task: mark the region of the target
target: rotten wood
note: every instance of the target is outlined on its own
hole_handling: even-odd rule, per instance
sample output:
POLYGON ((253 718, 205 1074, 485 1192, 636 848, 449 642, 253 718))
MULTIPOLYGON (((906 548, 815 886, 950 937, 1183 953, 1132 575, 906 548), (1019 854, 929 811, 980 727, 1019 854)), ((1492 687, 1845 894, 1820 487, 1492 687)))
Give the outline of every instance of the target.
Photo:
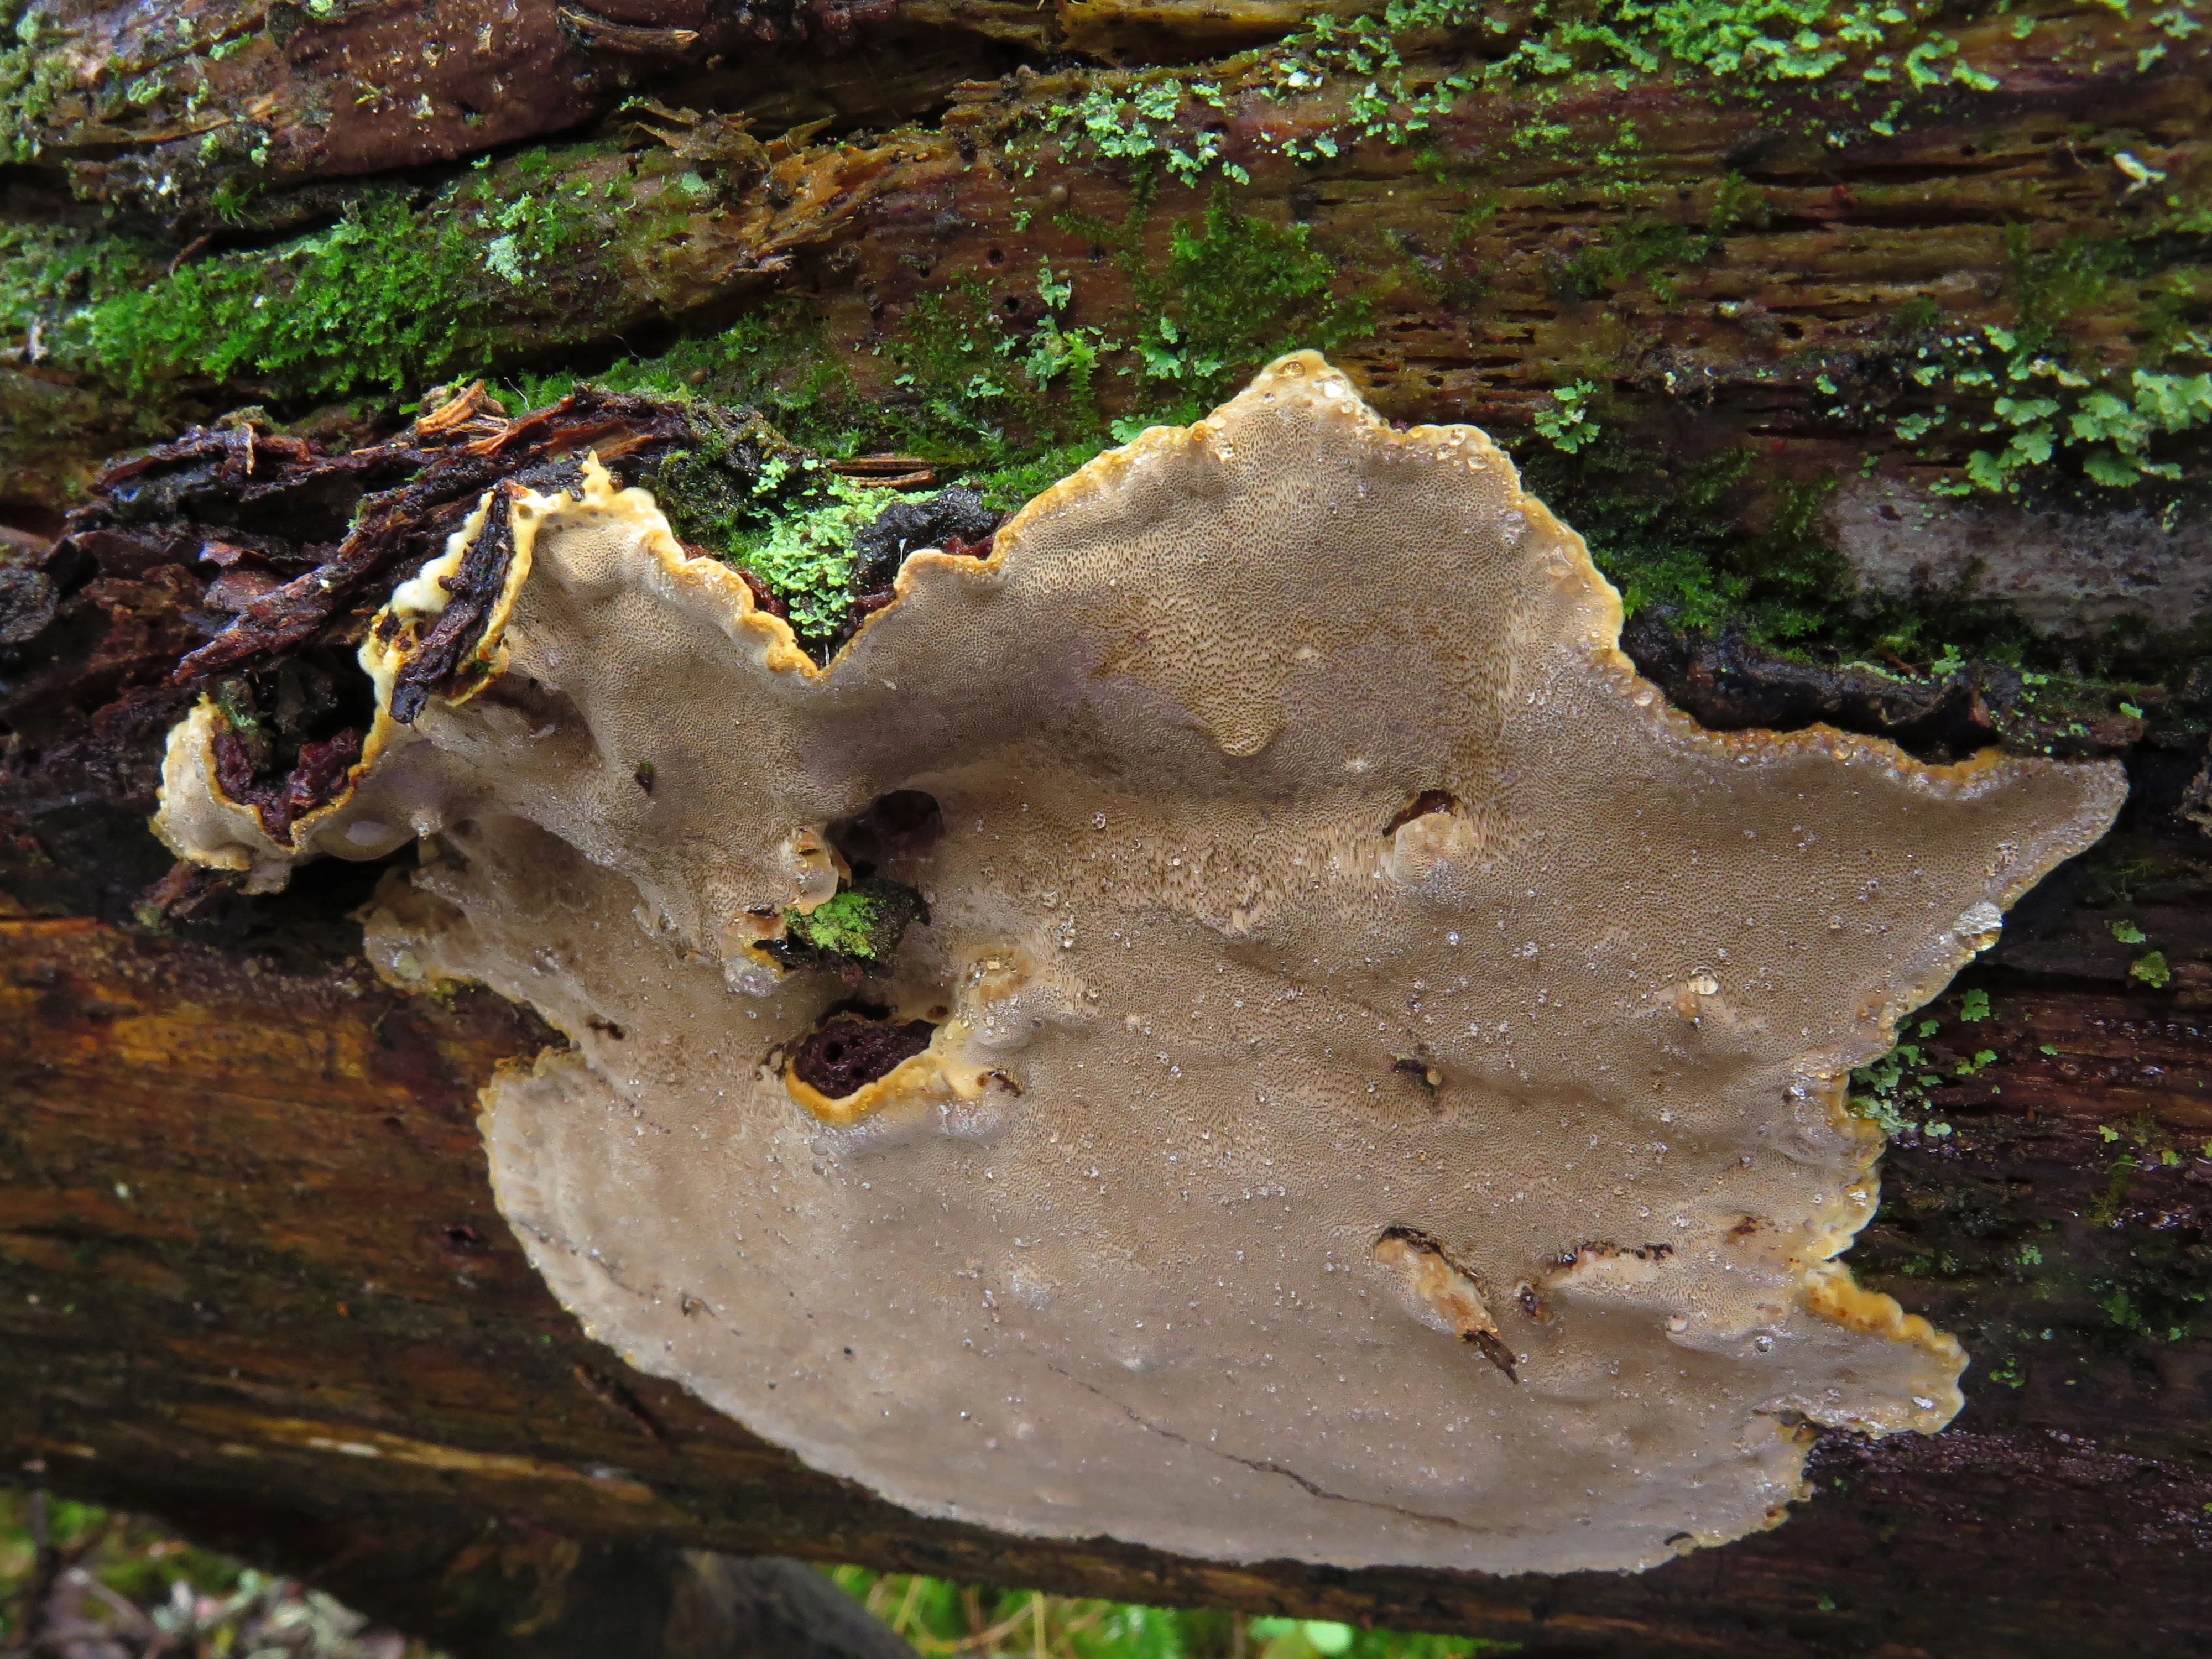
MULTIPOLYGON (((1779 1529, 1642 1574, 1501 1580, 1445 1573, 1220 1565, 1094 1540, 1023 1540, 918 1518, 808 1469, 665 1382, 627 1372, 551 1301, 490 1206, 473 1095, 500 1060, 532 1053, 549 1034, 491 997, 400 998, 353 961, 132 936, 89 920, 18 917, 1 924, 0 1445, 9 1467, 83 1494, 199 1520, 230 1538, 311 1553, 363 1510, 448 1541, 495 1539, 519 1518, 550 1536, 781 1553, 1145 1600, 1275 1609, 1513 1639, 1540 1654, 1809 1654, 1838 1651, 2185 1654, 2212 1638, 2211 1340, 2116 1324, 2106 1304, 2128 1283, 2153 1322, 2207 1285, 2204 1215, 2212 1206, 2212 1066, 2203 993, 2148 993, 2063 931, 2018 949, 2069 951, 2066 973, 1989 970, 1992 1020, 1949 1028, 2001 1051, 1941 1104, 1952 1133, 1897 1147, 1884 1165, 1885 1206, 1854 1255, 1863 1276, 1960 1331, 1977 1355, 1966 1414, 1943 1436, 1868 1443, 1830 1434, 1815 1455, 1814 1492, 1779 1529), (2115 1615, 2107 1595, 2124 1581, 2131 1612, 2115 1615), (2032 1242, 2051 1271, 2018 1266, 2032 1242)), ((2212 954, 2203 922, 2183 949, 2212 954)))
MULTIPOLYGON (((919 1519, 805 1468, 666 1383, 629 1372, 552 1303, 491 1206, 473 1103, 495 1067, 554 1040, 533 1018, 486 995, 399 996, 368 973, 354 917, 380 872, 334 861, 307 866, 283 895, 256 900, 216 872, 171 868, 143 826, 179 659, 208 648, 188 619, 242 568, 333 568, 344 550, 234 523, 250 453, 259 487, 282 493, 334 472, 357 495, 386 465, 283 448, 249 429, 198 434, 125 464, 61 544, 102 569, 31 635, 55 694, 6 706, 15 729, 0 803, 0 1468, 181 1520, 343 1589, 382 1618, 500 1651, 471 1563, 510 1550, 581 1610, 599 1581, 575 1563, 672 1547, 842 1559, 1136 1599, 1283 1609, 1522 1641, 1532 1653, 1809 1654, 1837 1650, 2182 1653, 2212 1639, 2212 1335, 2202 1310, 2212 1286, 2212 855, 2192 812, 2203 747, 2189 688, 2074 739, 2077 751, 2125 755, 2136 786, 2122 830, 2030 896, 1996 955, 1938 1004, 1915 1072, 1929 1080, 1884 1167, 1885 1203, 1852 1256, 1863 1278, 1958 1332, 1977 1358, 1960 1424, 1934 1440, 1821 1438, 1810 1496, 1781 1529, 1639 1575, 1533 1579, 1206 1564, 1094 1540, 1018 1540, 919 1519), (2123 1571, 2154 1614, 2113 1623, 2092 1612, 2100 1584, 2123 1571), (2142 937, 2161 946, 2162 987, 2138 972, 2142 937), (376 1561, 376 1537, 416 1567, 376 1561), (1927 1593, 1963 1577, 1974 1597, 1927 1593), (197 501, 222 532, 192 529, 197 501)), ((1899 685, 1646 625, 1629 643, 1676 700, 1721 724, 1839 720, 1944 744, 2045 738, 1997 673, 1899 685)), ((410 504, 357 518, 393 550, 347 614, 370 610, 482 489, 564 464, 585 439, 635 459, 676 442, 673 406, 583 398, 510 422, 477 408, 425 422, 454 447, 403 450, 410 480, 362 499, 410 504)), ((989 524, 979 501, 955 493, 891 514, 871 550, 892 571, 908 544, 989 524)), ((254 642, 263 672, 284 672, 304 638, 254 642)))

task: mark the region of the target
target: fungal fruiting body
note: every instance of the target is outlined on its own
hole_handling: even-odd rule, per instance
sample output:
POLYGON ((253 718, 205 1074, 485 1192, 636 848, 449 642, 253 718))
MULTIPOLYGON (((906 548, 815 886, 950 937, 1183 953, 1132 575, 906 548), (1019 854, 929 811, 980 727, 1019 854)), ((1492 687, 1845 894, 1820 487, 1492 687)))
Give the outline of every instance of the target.
POLYGON ((2002 908, 2108 826, 2124 787, 2117 768, 1995 757, 1936 768, 1833 731, 1714 735, 1671 709, 1618 651, 1619 599, 1485 435, 1465 427, 1390 431, 1320 357, 1285 357, 1208 419, 1108 453, 1026 507, 982 560, 926 550, 906 561, 893 602, 819 671, 729 568, 679 547, 650 497, 590 469, 580 494, 514 495, 511 591, 477 675, 403 725, 380 717, 349 793, 278 844, 220 798, 202 720, 173 736, 160 828, 189 856, 265 872, 318 852, 365 857, 422 836, 421 870, 386 879, 370 952, 397 979, 471 978, 534 1006, 574 1042, 485 1091, 498 1200, 541 1272, 599 1337, 813 1462, 918 1510, 1031 1534, 1107 1535, 1199 1556, 1528 1571, 1638 1567, 1773 1522, 1799 1491, 1809 1423, 1932 1432, 1960 1407, 1960 1348, 1833 1261, 1872 1212, 1880 1136, 1843 1111, 1841 1079, 1995 933, 2002 908), (869 842, 872 876, 917 891, 916 918, 868 975, 792 964, 792 922, 858 889, 858 824, 890 801, 928 803, 932 831, 869 842))

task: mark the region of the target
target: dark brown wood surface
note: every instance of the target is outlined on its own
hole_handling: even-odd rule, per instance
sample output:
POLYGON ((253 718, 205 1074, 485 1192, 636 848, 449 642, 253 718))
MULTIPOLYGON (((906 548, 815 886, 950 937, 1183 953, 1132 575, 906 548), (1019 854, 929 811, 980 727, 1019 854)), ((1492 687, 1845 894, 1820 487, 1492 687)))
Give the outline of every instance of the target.
MULTIPOLYGON (((397 1594, 426 1602, 453 1555, 500 1546, 557 1583, 580 1539, 776 1552, 1138 1599, 1269 1607, 1519 1640, 1535 1653, 2191 1653, 2212 1636, 2212 1356, 2201 1298, 2212 1278, 2203 1219, 2212 1190, 2212 1067, 2198 993, 2124 988, 2124 955, 2098 942, 2110 909, 2063 907, 2007 948, 2028 966, 1985 969, 1992 1018, 1962 1025, 1948 997, 1936 1048, 2001 1056, 1936 1097, 1953 1133, 1892 1150, 1881 1212, 1853 1255, 1863 1276, 1959 1332, 1976 1355, 1966 1414, 1936 1439, 1823 1440, 1812 1496, 1780 1529, 1640 1575, 1528 1579, 1201 1564, 1099 1541, 1025 1541, 918 1519, 803 1467, 668 1384, 629 1372, 550 1301, 491 1206, 474 1117, 476 1090, 500 1061, 531 1053, 548 1034, 488 994, 403 998, 315 942, 343 943, 337 893, 277 898, 219 945, 137 937, 88 918, 15 916, 0 933, 0 1456, 63 1489, 179 1513, 228 1538, 359 1559, 364 1517, 436 1555, 397 1594), (288 939, 282 912, 321 906, 288 939)), ((2180 939, 2197 911, 2139 900, 2124 911, 2180 939)))

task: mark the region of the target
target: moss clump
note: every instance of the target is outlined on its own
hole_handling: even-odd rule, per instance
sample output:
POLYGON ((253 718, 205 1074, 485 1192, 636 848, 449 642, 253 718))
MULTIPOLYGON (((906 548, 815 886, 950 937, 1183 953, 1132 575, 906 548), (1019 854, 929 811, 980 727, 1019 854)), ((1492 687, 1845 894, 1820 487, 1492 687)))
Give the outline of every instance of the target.
POLYGON ((1226 190, 1216 191, 1200 222, 1178 222, 1172 230, 1165 293, 1150 292, 1158 312, 1149 331, 1139 331, 1136 346, 1146 379, 1174 382, 1203 402, 1224 395, 1251 370, 1285 351, 1305 345, 1325 352, 1373 328, 1372 307, 1363 299, 1340 300, 1334 295, 1335 265, 1311 244, 1304 224, 1279 225, 1237 211, 1226 190))
POLYGON ((52 19, 32 7, 28 0, 0 0, 0 41, 9 43, 0 47, 0 162, 23 163, 35 160, 40 153, 40 127, 62 95, 75 84, 75 74, 59 47, 64 31, 52 27, 52 19))
POLYGON ((608 390, 677 399, 711 399, 714 404, 757 410, 788 439, 820 453, 838 457, 854 453, 862 440, 854 421, 863 407, 839 352, 830 348, 823 316, 804 296, 787 295, 770 299, 721 332, 683 339, 657 356, 622 358, 588 375, 566 370, 545 375, 520 372, 506 380, 518 407, 536 408, 557 400, 586 381, 608 390))
POLYGON ((1658 608, 1680 629, 1703 630, 1737 623, 1763 643, 1785 645, 1834 635, 1849 611, 1850 583, 1844 562, 1826 537, 1820 516, 1830 483, 1787 484, 1757 529, 1741 523, 1756 497, 1753 452, 1742 447, 1688 465, 1669 464, 1600 424, 1590 413, 1595 393, 1578 381, 1575 398, 1539 418, 1559 428, 1547 447, 1527 447, 1520 456, 1526 486, 1583 534, 1600 568, 1621 591, 1628 615, 1658 608))
POLYGON ((732 562, 755 574, 787 607, 793 630, 805 644, 818 645, 832 638, 851 613, 857 538, 891 501, 925 500, 922 495, 904 495, 855 483, 810 459, 794 463, 778 458, 764 466, 755 490, 764 497, 777 494, 795 477, 799 481, 792 507, 769 515, 763 528, 738 533, 728 550, 732 562))
POLYGON ((823 656, 853 614, 860 535, 893 502, 926 499, 854 483, 787 440, 757 411, 735 411, 698 398, 686 388, 671 394, 647 373, 622 375, 622 390, 643 389, 686 403, 692 440, 643 477, 679 540, 726 560, 751 574, 781 604, 802 645, 823 656))
POLYGON ((786 967, 878 971, 890 962, 908 926, 927 920, 927 906, 914 888, 874 876, 852 882, 809 913, 790 908, 784 913, 786 937, 764 947, 786 967))
POLYGON ((452 219, 418 211, 400 197, 368 198, 335 225, 269 252, 228 254, 188 265, 141 290, 116 295, 98 307, 90 319, 89 355, 108 374, 141 394, 177 375, 258 379, 287 391, 316 396, 376 385, 395 391, 439 374, 484 338, 478 324, 487 275, 480 252, 452 219))
POLYGON ((94 307, 117 294, 136 290, 157 279, 167 256, 153 244, 128 237, 91 235, 52 225, 16 223, 0 225, 0 335, 21 341, 37 327, 41 354, 69 366, 82 362, 94 307))
MULTIPOLYGON (((691 441, 665 458, 640 479, 653 494, 678 539, 726 555, 747 534, 757 532, 768 515, 764 497, 775 493, 762 480, 771 465, 785 477, 809 459, 757 411, 736 411, 690 394, 651 385, 613 385, 607 380, 596 380, 602 389, 653 395, 684 404, 691 441)), ((540 407, 574 391, 577 383, 569 376, 552 395, 527 398, 522 406, 540 407)))
POLYGON ((336 223, 270 249, 228 252, 185 264, 169 275, 100 302, 88 318, 88 356, 103 372, 142 396, 179 377, 252 380, 278 397, 315 398, 368 386, 399 392, 514 351, 547 304, 588 312, 589 269, 579 274, 566 258, 616 220, 615 207, 599 187, 603 146, 584 145, 557 157, 542 148, 480 167, 423 203, 392 191, 374 191, 349 205, 336 223))

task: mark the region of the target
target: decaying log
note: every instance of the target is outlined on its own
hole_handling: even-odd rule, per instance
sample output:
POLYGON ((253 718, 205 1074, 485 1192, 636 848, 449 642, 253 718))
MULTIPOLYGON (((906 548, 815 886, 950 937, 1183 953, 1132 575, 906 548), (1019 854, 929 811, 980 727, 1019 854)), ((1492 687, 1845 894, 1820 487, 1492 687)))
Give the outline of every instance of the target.
MULTIPOLYGON (((553 1304, 491 1207, 474 1120, 474 1093, 496 1066, 552 1040, 532 1018, 482 994, 401 996, 367 971, 351 915, 380 874, 374 866, 311 865, 283 895, 255 898, 205 874, 167 873, 143 831, 161 724, 134 711, 174 708, 197 575, 167 563, 167 600, 81 602, 106 631, 55 612, 50 663, 80 700, 41 693, 49 740, 13 775, 0 1161, 0 1431, 15 1467, 71 1490, 170 1512, 213 1535, 277 1551, 386 1617, 499 1650, 478 1597, 447 1594, 489 1558, 586 1607, 604 1551, 647 1552, 665 1584, 674 1545, 848 1559, 1146 1599, 1281 1608, 1520 1640, 1537 1652, 1965 1651, 2000 1641, 2024 1650, 2183 1651, 2212 1629, 2202 1560, 2211 1539, 2204 1208, 2212 1199, 2212 947, 2183 696, 2077 736, 2076 748, 2130 754, 2137 787, 2124 830, 2029 899, 1994 957, 1929 1011, 1924 1101, 1888 1156, 1884 1208, 1853 1254, 1862 1276, 1959 1332, 1976 1355, 1966 1416, 1934 1441, 1824 1439, 1810 1498, 1781 1529, 1641 1575, 1525 1580, 1187 1562, 1103 1541, 1016 1540, 918 1519, 808 1470, 667 1384, 629 1373, 553 1304), (2144 1614, 2116 1623, 2093 1609, 2111 1578, 2124 1576, 2144 1614), (2130 934, 2158 939, 2167 983, 2147 983, 2130 934)), ((1825 678, 1742 643, 1700 646, 1646 627, 1638 655, 1677 698, 1719 724, 1859 718, 1942 747, 2005 738, 2025 690, 1987 673, 1869 703, 1856 671, 1825 678)), ((531 428, 607 428, 605 410, 580 404, 531 428)), ((96 536, 113 483, 63 546, 96 536)), ((631 403, 623 432, 656 431, 653 408, 631 403)), ((364 611, 404 571, 392 568, 352 605, 364 611)), ((2050 731, 2032 722, 2008 733, 2039 748, 2050 731)), ((418 487, 417 514, 447 511, 418 487)))
MULTIPOLYGON (((1976 1354, 1966 1415, 1936 1440, 1827 1441, 1816 1460, 1815 1493, 1780 1529, 1643 1574, 1524 1581, 1183 1562, 1108 1543, 1017 1540, 915 1518, 802 1468, 667 1384, 628 1373, 552 1304, 489 1206, 472 1093, 501 1059, 532 1051, 547 1034, 489 997, 398 998, 347 960, 134 937, 87 919, 7 921, 4 1184, 0 1190, 0 1430, 9 1465, 76 1491, 177 1514, 223 1537, 289 1546, 391 1619, 437 1583, 426 1570, 386 1583, 345 1527, 366 1514, 396 1540, 444 1531, 447 1549, 493 1548, 518 1520, 556 1540, 678 1541, 738 1553, 783 1552, 1153 1601, 1240 1605, 1521 1639, 1534 1652, 2029 1651, 2190 1652, 2212 1628, 2205 1429, 2212 1347, 2164 1327, 2197 1317, 2208 1273, 2202 1214, 2212 1195, 2212 1078, 2198 1010, 2119 985, 2095 941, 2022 941, 2008 949, 2055 957, 2062 971, 1989 970, 1993 1019, 1963 1030, 2002 1052, 1942 1105, 1952 1133, 1897 1146, 1885 1163, 1885 1207, 1852 1257, 1863 1276, 1958 1329, 1976 1354)), ((558 1579, 559 1547, 515 1553, 558 1579)))
MULTIPOLYGON (((1472 75, 1476 86, 1398 137, 1350 133, 1362 76, 1290 85, 1278 43, 1358 3, 946 0, 304 4, 222 0, 154 9, 32 0, 0 67, 0 1472, 172 1516, 208 1538, 269 1554, 458 1652, 588 1651, 609 1619, 668 1637, 728 1585, 690 1551, 829 1559, 1144 1600, 1292 1611, 1518 1641, 1528 1654, 2194 1654, 2212 1644, 2212 872, 2202 420, 2174 414, 2128 489, 2096 484, 2059 416, 2057 459, 1972 482, 2011 432, 1973 365, 2129 391, 2141 369, 2180 399, 2203 364, 2207 43, 2184 9, 1932 7, 1895 40, 1890 81, 1731 79, 1581 47, 1579 73, 1486 72, 1559 20, 1510 4, 1449 27, 1417 6, 1391 27, 1411 86, 1472 75), (1982 745, 2127 758, 2135 792, 2121 830, 2024 903, 1998 950, 1932 1008, 1855 1270, 1960 1335, 1974 1357, 1966 1414, 1936 1439, 1821 1439, 1810 1495, 1778 1530, 1635 1575, 1522 1580, 1179 1560, 1105 1541, 1016 1540, 917 1518, 817 1474, 585 1338, 544 1291, 491 1206, 473 1112, 490 1072, 551 1035, 488 995, 398 996, 368 973, 353 919, 380 872, 321 864, 271 897, 172 865, 148 832, 162 731, 203 688, 277 702, 282 665, 349 651, 368 613, 485 483, 624 447, 638 477, 685 447, 795 454, 768 422, 592 394, 519 433, 483 398, 412 400, 456 375, 621 373, 793 422, 860 481, 929 489, 1190 400, 1240 363, 1139 372, 1219 295, 1267 323, 1237 350, 1324 343, 1394 420, 1472 420, 1498 431, 1643 607, 1627 642, 1677 703, 1717 727, 1832 721, 1944 758, 1982 745), (1101 154, 1083 102, 1198 83, 1142 161, 1101 154), (1021 398, 972 388, 1081 331, 1103 356, 1086 403, 1062 369, 1021 398), (361 241, 423 254, 419 294, 336 307, 361 241), (179 297, 229 282, 239 334, 191 335, 179 297), (254 319, 253 294, 327 326, 278 337, 254 319), (1169 139, 1212 158, 1177 173, 1169 139)), ((249 759, 270 805, 308 797, 348 712, 332 702, 249 759)))

